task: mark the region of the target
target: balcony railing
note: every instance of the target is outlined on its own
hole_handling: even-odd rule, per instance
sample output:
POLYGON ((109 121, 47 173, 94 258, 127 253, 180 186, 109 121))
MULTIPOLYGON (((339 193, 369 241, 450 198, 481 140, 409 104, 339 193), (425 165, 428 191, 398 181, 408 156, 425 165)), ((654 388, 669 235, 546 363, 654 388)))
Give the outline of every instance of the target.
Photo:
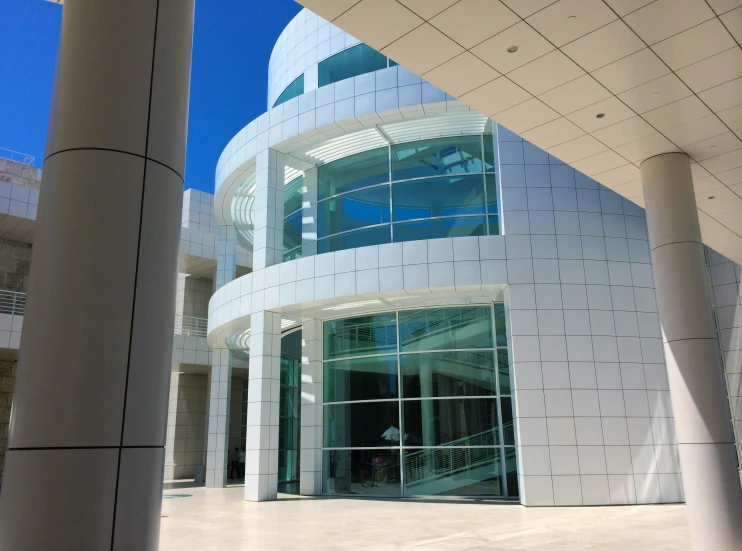
POLYGON ((176 315, 174 333, 177 335, 201 337, 206 337, 207 335, 208 318, 202 318, 193 316, 181 315, 176 315))
POLYGON ((31 166, 33 166, 35 162, 35 157, 27 154, 11 150, 6 148, 0 147, 0 158, 4 158, 12 161, 31 166))
POLYGON ((19 315, 23 315, 25 310, 26 300, 26 293, 6 290, 0 290, 0 313, 4 314, 19 315))

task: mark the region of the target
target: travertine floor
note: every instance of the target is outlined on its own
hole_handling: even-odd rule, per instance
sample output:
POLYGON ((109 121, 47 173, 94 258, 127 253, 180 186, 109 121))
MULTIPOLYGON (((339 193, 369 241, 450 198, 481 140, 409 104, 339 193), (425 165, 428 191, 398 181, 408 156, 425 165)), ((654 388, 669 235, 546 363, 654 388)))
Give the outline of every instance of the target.
POLYGON ((619 507, 563 508, 529 508, 472 501, 468 502, 323 498, 315 499, 281 495, 277 502, 251 503, 242 500, 243 487, 220 490, 197 488, 166 490, 165 494, 192 494, 192 497, 163 500, 160 551, 226 550, 367 550, 417 549, 438 550, 541 550, 579 551, 586 550, 625 551, 663 550, 686 551, 690 549, 684 505, 619 507))

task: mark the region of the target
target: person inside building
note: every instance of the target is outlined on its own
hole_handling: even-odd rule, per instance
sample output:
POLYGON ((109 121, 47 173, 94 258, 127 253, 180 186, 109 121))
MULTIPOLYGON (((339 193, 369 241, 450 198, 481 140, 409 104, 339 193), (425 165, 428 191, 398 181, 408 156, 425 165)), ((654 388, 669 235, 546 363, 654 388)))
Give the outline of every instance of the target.
POLYGON ((238 478, 244 478, 245 474, 245 464, 246 460, 245 447, 241 447, 243 448, 239 451, 238 460, 238 478))
POLYGON ((230 458, 228 478, 230 479, 238 477, 239 473, 239 459, 240 455, 239 448, 235 447, 233 452, 231 454, 230 458))

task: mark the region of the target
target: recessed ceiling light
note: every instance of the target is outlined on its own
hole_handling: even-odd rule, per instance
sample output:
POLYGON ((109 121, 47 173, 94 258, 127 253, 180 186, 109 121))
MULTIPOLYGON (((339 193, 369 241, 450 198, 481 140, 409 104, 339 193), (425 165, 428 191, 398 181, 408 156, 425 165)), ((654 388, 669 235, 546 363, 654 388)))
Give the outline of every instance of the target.
POLYGON ((518 51, 518 47, 514 45, 509 47, 508 46, 507 51, 510 53, 514 53, 518 51))
POLYGON ((598 113, 596 116, 596 118, 604 118, 605 116, 605 114, 603 113, 598 113))
POLYGON ((659 93, 656 93, 656 92, 652 94, 652 97, 658 97, 659 95, 659 93))

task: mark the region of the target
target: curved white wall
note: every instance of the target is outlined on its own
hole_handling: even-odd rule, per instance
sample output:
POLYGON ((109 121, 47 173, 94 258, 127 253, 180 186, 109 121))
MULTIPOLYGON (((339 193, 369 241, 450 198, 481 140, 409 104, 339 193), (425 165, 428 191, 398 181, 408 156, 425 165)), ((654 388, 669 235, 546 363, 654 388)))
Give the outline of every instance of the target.
POLYGON ((302 9, 291 21, 280 35, 271 54, 268 71, 268 99, 267 106, 269 110, 283 90, 301 74, 305 73, 305 92, 317 88, 317 63, 353 45, 359 44, 360 41, 308 10, 302 9))
POLYGON ((266 149, 273 148, 283 152, 306 143, 320 143, 345 134, 350 134, 382 123, 409 120, 448 113, 470 111, 467 106, 400 66, 396 66, 337 82, 305 93, 270 110, 251 122, 232 138, 223 151, 217 163, 215 179, 215 206, 217 218, 222 224, 231 221, 230 209, 233 193, 254 166, 255 155, 266 149))

